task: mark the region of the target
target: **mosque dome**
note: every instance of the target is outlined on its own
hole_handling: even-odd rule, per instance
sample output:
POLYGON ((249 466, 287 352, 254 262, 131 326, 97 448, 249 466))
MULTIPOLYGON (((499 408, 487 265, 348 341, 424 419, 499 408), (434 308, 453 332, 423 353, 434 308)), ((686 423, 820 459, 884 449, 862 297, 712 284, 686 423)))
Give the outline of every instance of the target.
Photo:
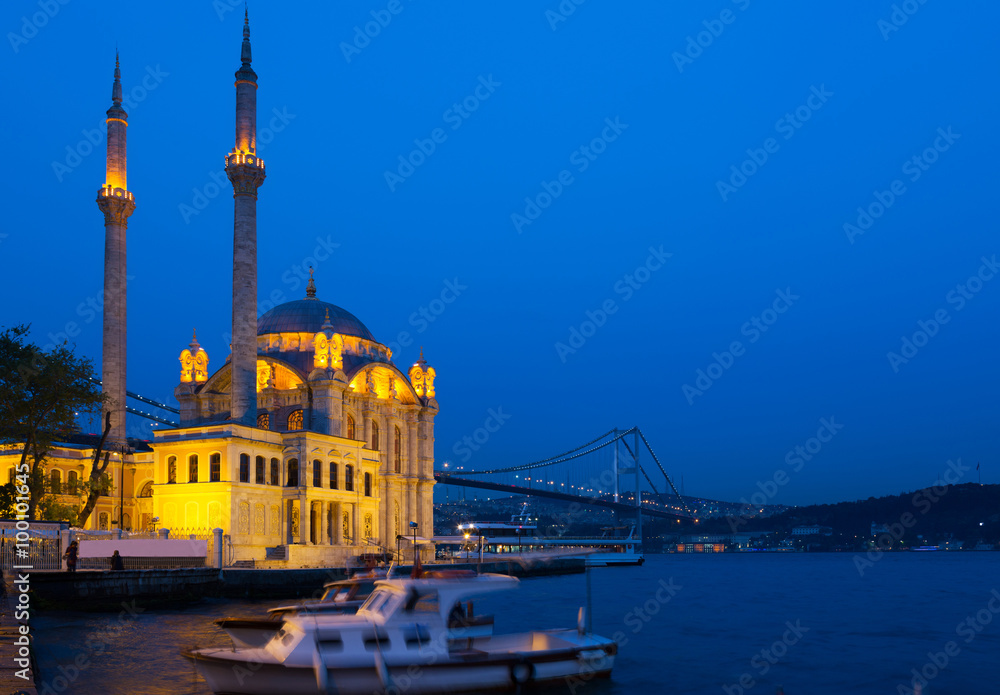
POLYGON ((258 319, 257 336, 282 333, 319 333, 326 322, 326 314, 329 310, 329 322, 332 327, 333 332, 377 342, 367 327, 355 316, 341 307, 313 298, 306 298, 285 303, 275 307, 265 313, 258 319))

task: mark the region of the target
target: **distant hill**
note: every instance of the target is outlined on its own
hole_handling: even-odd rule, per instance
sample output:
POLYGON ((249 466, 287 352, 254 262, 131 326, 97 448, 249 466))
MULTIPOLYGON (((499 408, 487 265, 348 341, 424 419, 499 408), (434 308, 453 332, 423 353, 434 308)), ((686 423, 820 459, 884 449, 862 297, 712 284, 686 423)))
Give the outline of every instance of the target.
MULTIPOLYGON (((767 518, 740 519, 738 525, 740 531, 767 530, 788 533, 796 526, 817 525, 831 527, 839 538, 871 537, 871 524, 887 525, 896 540, 903 540, 905 545, 931 544, 950 539, 965 541, 967 547, 981 541, 992 543, 1000 542, 1000 485, 967 484, 927 488, 903 494, 835 504, 797 507, 767 518)), ((724 517, 704 521, 704 532, 732 532, 732 523, 724 517)))

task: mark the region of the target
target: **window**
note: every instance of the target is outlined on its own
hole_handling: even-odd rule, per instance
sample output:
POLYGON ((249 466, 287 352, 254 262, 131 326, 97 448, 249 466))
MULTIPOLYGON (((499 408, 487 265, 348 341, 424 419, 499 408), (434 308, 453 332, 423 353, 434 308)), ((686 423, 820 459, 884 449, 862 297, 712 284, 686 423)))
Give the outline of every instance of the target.
POLYGON ((269 429, 269 413, 265 413, 258 414, 256 422, 258 428, 265 429, 265 430, 269 429))
POLYGON ((138 496, 142 498, 152 498, 153 494, 152 482, 147 481, 143 486, 140 491, 138 496))
POLYGON ((195 453, 189 456, 189 483, 198 483, 198 457, 195 453))
POLYGON ((74 495, 77 494, 78 486, 78 475, 76 471, 70 471, 68 475, 68 494, 74 495))
POLYGON ((318 459, 313 461, 313 487, 322 487, 322 462, 318 459))
POLYGON ((348 415, 347 417, 346 438, 351 439, 355 439, 355 422, 352 416, 348 415))
POLYGON ((375 452, 379 450, 379 427, 377 421, 372 420, 372 448, 375 452))
POLYGON ((287 426, 288 431, 303 430, 303 411, 299 409, 292 412, 288 417, 287 426))
POLYGON ((210 482, 219 482, 221 479, 221 455, 217 453, 210 454, 210 482))
POLYGON ((394 457, 394 473, 401 473, 401 453, 402 449, 401 432, 399 427, 394 427, 394 434, 393 453, 394 457))
POLYGON ((59 470, 52 470, 50 474, 50 488, 51 494, 62 494, 61 474, 59 470))
POLYGON ((344 489, 347 491, 354 491, 354 466, 348 463, 345 467, 345 484, 344 489))
POLYGON ((240 482, 249 482, 249 472, 250 458, 248 454, 240 454, 240 467, 239 478, 240 482))
POLYGON ((177 483, 177 461, 176 457, 172 456, 168 458, 167 467, 167 483, 177 483))
POLYGON ((330 489, 338 489, 338 467, 336 462, 330 462, 329 467, 329 485, 330 489))
POLYGON ((276 458, 272 458, 270 464, 270 484, 274 486, 280 485, 280 461, 276 458))
POLYGON ((364 495, 368 497, 372 497, 372 476, 370 472, 364 472, 364 495))
POLYGON ((298 478, 298 463, 297 459, 290 459, 287 465, 287 482, 286 486, 291 487, 296 487, 299 485, 298 478))
POLYGON ((256 466, 255 475, 255 482, 258 484, 265 484, 265 458, 261 456, 257 456, 255 462, 256 466))

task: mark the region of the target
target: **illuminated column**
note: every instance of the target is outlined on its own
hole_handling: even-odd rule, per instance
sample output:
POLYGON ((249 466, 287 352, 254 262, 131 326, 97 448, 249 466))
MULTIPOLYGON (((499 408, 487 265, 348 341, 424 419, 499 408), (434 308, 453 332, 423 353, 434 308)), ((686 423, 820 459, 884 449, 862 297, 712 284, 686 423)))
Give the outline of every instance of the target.
POLYGON ((127 190, 127 167, 126 144, 127 114, 122 107, 122 93, 119 62, 117 55, 111 107, 107 110, 107 152, 105 184, 98 192, 96 201, 105 218, 105 245, 102 371, 102 391, 111 399, 105 407, 105 412, 110 412, 112 428, 107 444, 124 443, 126 438, 126 284, 126 235, 128 218, 135 209, 133 194, 127 190))
POLYGON ((256 215, 257 190, 265 178, 264 163, 256 156, 256 104, 257 76, 251 67, 251 53, 248 18, 245 14, 242 50, 242 66, 236 73, 236 133, 234 150, 226 157, 226 172, 234 188, 234 244, 233 265, 231 391, 231 419, 252 426, 256 423, 257 230, 256 215))
POLYGON ((339 546, 344 544, 343 524, 344 505, 341 503, 333 503, 333 532, 334 544, 339 546))

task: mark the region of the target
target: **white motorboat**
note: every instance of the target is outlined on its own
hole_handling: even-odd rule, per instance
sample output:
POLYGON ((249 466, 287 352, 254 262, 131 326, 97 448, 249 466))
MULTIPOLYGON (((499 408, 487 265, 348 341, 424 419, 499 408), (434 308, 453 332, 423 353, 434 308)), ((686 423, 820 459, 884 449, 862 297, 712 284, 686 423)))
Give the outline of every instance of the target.
POLYGON ((618 645, 613 640, 588 633, 581 618, 577 628, 535 631, 504 635, 492 635, 492 618, 486 624, 463 610, 463 603, 473 597, 516 588, 518 579, 504 575, 452 572, 430 573, 424 578, 382 580, 356 615, 334 615, 322 613, 290 613, 284 616, 280 628, 263 647, 193 649, 186 652, 214 693, 230 695, 291 695, 333 692, 345 695, 387 691, 416 693, 507 692, 529 683, 554 683, 610 676, 618 645))
POLYGON ((376 581, 387 578, 386 571, 372 571, 364 574, 357 574, 351 578, 327 583, 324 587, 324 592, 319 599, 269 609, 267 617, 263 619, 225 618, 214 622, 227 633, 236 647, 263 647, 281 627, 284 617, 290 614, 311 613, 355 613, 373 591, 376 581))

